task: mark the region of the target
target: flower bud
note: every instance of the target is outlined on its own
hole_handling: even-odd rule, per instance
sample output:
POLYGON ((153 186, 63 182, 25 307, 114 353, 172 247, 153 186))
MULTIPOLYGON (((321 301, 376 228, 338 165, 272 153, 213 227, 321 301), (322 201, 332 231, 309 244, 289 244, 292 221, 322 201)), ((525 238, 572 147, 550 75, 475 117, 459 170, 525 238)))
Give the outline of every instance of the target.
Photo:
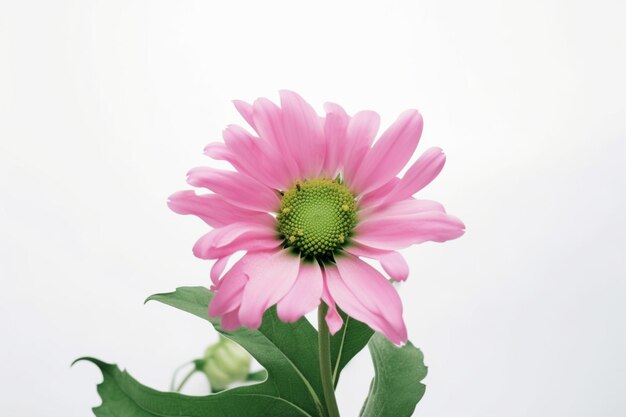
POLYGON ((224 337, 220 336, 220 340, 215 344, 206 349, 205 354, 203 359, 204 365, 201 370, 208 376, 212 391, 220 391, 226 388, 233 383, 238 382, 245 381, 249 373, 251 362, 251 357, 246 350, 237 344, 224 337))

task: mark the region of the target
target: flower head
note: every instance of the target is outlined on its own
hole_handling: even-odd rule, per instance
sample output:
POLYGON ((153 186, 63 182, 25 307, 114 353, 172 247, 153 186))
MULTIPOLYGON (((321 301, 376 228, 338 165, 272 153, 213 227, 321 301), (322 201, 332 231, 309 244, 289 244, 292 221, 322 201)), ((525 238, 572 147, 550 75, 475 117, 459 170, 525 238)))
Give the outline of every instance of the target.
POLYGON ((459 237, 465 232, 460 220, 446 213, 442 205, 433 201, 414 199, 413 195, 430 183, 442 169, 446 158, 440 148, 429 148, 401 177, 397 177, 416 149, 423 127, 422 116, 415 110, 406 111, 375 141, 380 117, 374 112, 364 110, 351 117, 337 104, 327 103, 323 119, 298 94, 282 90, 280 107, 263 97, 250 104, 235 100, 235 106, 256 134, 235 125, 228 126, 223 135, 224 143, 210 143, 204 150, 209 157, 230 162, 235 171, 227 171, 206 167, 192 169, 187 176, 191 185, 212 190, 213 194, 198 195, 191 191, 183 191, 170 196, 169 207, 177 213, 197 215, 214 229, 199 239, 194 247, 194 254, 200 258, 216 260, 211 273, 215 295, 209 307, 209 315, 221 318, 222 327, 227 330, 241 327, 258 328, 265 310, 275 304, 281 321, 293 322, 314 309, 323 301, 330 307, 326 319, 332 334, 340 329, 343 323, 336 306, 400 345, 408 339, 402 315, 402 303, 395 289, 384 275, 360 258, 377 260, 390 279, 401 282, 408 277, 408 264, 396 250, 427 241, 441 242, 459 237), (224 274, 229 257, 239 250, 246 253, 224 274))

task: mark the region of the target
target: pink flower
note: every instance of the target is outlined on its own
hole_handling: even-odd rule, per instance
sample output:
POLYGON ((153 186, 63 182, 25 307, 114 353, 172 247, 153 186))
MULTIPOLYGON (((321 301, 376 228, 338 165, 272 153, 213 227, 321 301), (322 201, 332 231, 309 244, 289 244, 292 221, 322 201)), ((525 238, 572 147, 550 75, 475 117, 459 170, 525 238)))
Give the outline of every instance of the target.
POLYGON ((384 275, 360 258, 377 260, 391 280, 402 281, 408 277, 408 264, 397 250, 426 241, 441 242, 459 237, 465 232, 463 222, 447 213, 439 203, 411 197, 436 178, 444 165, 445 156, 440 148, 430 148, 411 166, 402 178, 396 177, 416 149, 423 127, 422 116, 415 110, 407 110, 374 142, 379 126, 379 115, 365 110, 350 117, 339 105, 325 104, 326 116, 321 118, 297 93, 281 91, 281 107, 262 97, 251 104, 235 101, 235 107, 256 133, 252 134, 237 125, 228 126, 223 133, 224 141, 209 144, 204 151, 209 157, 229 162, 236 170, 228 171, 207 167, 194 168, 188 174, 189 185, 210 189, 214 194, 197 195, 192 191, 177 192, 169 198, 169 207, 177 213, 197 215, 214 229, 200 238, 192 250, 198 258, 217 260, 210 271, 215 295, 209 307, 209 315, 221 318, 222 327, 228 331, 243 326, 254 329, 260 326, 264 311, 275 304, 281 321, 294 322, 317 307, 322 299, 329 307, 326 320, 332 334, 341 329, 342 323, 337 307, 383 334, 397 345, 407 341, 407 331, 402 315, 402 303, 395 289, 384 275), (229 257, 238 250, 246 253, 224 274, 229 257))

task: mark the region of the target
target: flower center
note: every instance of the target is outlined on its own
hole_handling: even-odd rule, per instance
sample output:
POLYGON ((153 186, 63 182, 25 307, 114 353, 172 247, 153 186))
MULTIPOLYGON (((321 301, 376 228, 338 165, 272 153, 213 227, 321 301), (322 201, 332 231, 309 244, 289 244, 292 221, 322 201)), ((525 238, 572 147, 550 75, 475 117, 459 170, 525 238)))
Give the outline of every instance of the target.
POLYGON ((285 192, 281 200, 280 211, 277 216, 278 230, 285 242, 285 246, 293 248, 305 257, 325 258, 331 255, 346 244, 357 222, 355 198, 346 186, 337 181, 323 178, 319 178, 296 183, 294 187, 285 192))

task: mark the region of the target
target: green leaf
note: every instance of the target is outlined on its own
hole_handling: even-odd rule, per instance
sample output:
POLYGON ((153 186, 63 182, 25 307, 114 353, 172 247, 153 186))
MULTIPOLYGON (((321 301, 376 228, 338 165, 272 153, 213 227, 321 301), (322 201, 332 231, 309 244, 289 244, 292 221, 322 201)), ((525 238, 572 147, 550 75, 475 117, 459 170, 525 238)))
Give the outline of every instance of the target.
POLYGON ((266 370, 262 370, 254 372, 248 374, 246 378, 246 381, 263 381, 267 378, 267 374, 268 375, 266 370))
POLYGON ((102 383, 98 385, 98 392, 102 399, 102 405, 93 409, 95 417, 183 417, 240 416, 244 417, 289 416, 300 416, 315 417, 319 414, 311 414, 292 402, 278 395, 273 387, 265 383, 241 387, 202 397, 187 396, 176 393, 167 393, 157 391, 142 385, 125 371, 121 371, 116 365, 109 364, 93 358, 81 358, 76 361, 85 360, 94 363, 102 372, 104 379, 102 383))
POLYGON ((383 416, 408 417, 412 415, 417 404, 423 396, 425 391, 425 385, 420 382, 427 376, 427 368, 424 364, 422 352, 409 342, 402 347, 397 347, 380 334, 375 334, 368 343, 375 369, 375 376, 371 384, 369 393, 360 414, 361 417, 379 417, 383 416))
MULTIPOLYGON (((239 329, 232 332, 223 331, 218 320, 207 317, 208 306, 213 294, 203 287, 182 287, 171 293, 153 295, 145 301, 155 300, 193 314, 210 322, 216 330, 243 346, 267 370, 267 379, 262 383, 230 389, 204 397, 192 397, 174 393, 165 393, 143 386, 130 375, 116 366, 91 358, 81 358, 95 364, 102 372, 104 379, 97 389, 102 399, 102 405, 93 409, 96 417, 157 417, 193 417, 228 416, 261 417, 303 416, 312 417, 325 416, 325 403, 322 393, 319 366, 317 332, 309 322, 304 318, 293 324, 283 323, 278 318, 274 307, 265 313, 261 327, 257 330, 239 329)), ((337 378, 347 363, 367 342, 372 333, 367 326, 343 315, 345 326, 332 340, 333 367, 337 378)))
POLYGON ((292 324, 282 322, 278 318, 275 308, 269 309, 264 315, 261 327, 257 331, 243 328, 230 332, 223 331, 218 320, 208 317, 208 306, 213 296, 212 292, 202 287, 182 287, 171 293, 156 294, 149 297, 146 301, 155 300, 195 315, 210 322, 216 330, 244 347, 268 372, 268 381, 264 384, 272 387, 278 397, 292 399, 295 404, 310 414, 318 416, 325 407, 319 370, 317 333, 307 320, 301 320, 292 324))
MULTIPOLYGON (((223 331, 217 319, 208 318, 207 309, 213 294, 203 287, 182 287, 171 293, 155 294, 145 301, 155 300, 193 314, 208 321, 221 333, 243 346, 267 370, 267 378, 263 383, 231 389, 204 397, 192 397, 174 393, 165 393, 143 386, 125 371, 121 371, 117 366, 91 358, 83 358, 99 367, 105 378, 98 388, 103 404, 93 410, 97 417, 111 417, 121 415, 130 417, 163 416, 206 416, 214 410, 215 415, 259 416, 324 416, 325 402, 322 393, 319 366, 317 333, 311 324, 304 318, 293 324, 283 323, 278 318, 274 307, 265 313, 261 327, 257 330, 239 329, 232 332, 223 331)), ((373 333, 369 327, 341 313, 345 325, 330 341, 335 384, 343 368, 367 343, 373 333)))

